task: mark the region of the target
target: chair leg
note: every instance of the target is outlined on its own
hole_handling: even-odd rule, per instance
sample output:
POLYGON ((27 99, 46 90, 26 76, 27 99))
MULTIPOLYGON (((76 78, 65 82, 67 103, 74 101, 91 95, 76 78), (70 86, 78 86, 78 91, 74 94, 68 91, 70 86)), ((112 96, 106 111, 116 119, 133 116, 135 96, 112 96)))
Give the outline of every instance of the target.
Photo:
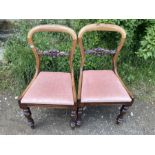
POLYGON ((119 124, 123 121, 123 117, 126 113, 130 106, 123 105, 120 110, 120 114, 117 116, 116 123, 119 124))
POLYGON ((77 114, 77 118, 76 125, 80 127, 82 123, 82 119, 83 109, 81 106, 80 108, 78 108, 77 114))
POLYGON ((25 117, 27 118, 28 124, 33 130, 34 128, 34 121, 31 116, 31 113, 30 108, 26 107, 28 108, 24 108, 23 111, 25 117))
POLYGON ((71 118, 70 125, 72 129, 74 129, 76 125, 77 115, 77 108, 75 109, 74 107, 71 111, 71 118))

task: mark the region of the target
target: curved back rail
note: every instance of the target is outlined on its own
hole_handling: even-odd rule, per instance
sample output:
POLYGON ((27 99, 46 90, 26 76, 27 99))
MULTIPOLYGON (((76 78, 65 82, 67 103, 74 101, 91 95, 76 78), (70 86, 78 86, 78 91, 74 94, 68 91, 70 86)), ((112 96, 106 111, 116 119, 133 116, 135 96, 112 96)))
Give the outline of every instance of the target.
POLYGON ((110 24, 92 24, 88 25, 82 28, 79 33, 78 36, 78 40, 80 48, 82 60, 81 63, 81 67, 83 67, 85 59, 85 53, 82 41, 82 36, 83 38, 84 33, 94 31, 107 31, 111 32, 109 31, 117 32, 121 34, 121 39, 119 44, 114 55, 113 59, 113 63, 114 71, 117 71, 116 66, 117 68, 116 63, 116 61, 119 53, 121 49, 122 48, 126 38, 126 33, 124 29, 119 26, 110 24))
POLYGON ((36 62, 36 71, 39 72, 40 66, 40 58, 39 53, 38 53, 36 48, 33 42, 33 38, 32 40, 34 34, 38 32, 61 32, 68 33, 72 38, 72 47, 70 51, 69 62, 70 68, 72 71, 72 65, 73 57, 76 46, 77 37, 75 31, 70 28, 65 26, 59 25, 40 25, 38 26, 37 26, 31 29, 28 34, 27 39, 28 37, 28 42, 35 56, 36 62))
MULTIPOLYGON (((113 65, 113 69, 115 73, 119 78, 121 80, 117 72, 117 64, 116 62, 121 49, 122 49, 123 46, 126 38, 126 33, 124 29, 119 26, 111 24, 89 24, 91 25, 87 25, 83 27, 80 31, 78 35, 78 42, 80 47, 81 57, 80 74, 79 81, 78 98, 79 99, 81 98, 81 94, 82 78, 82 74, 83 68, 85 61, 85 51, 82 40, 83 38, 84 33, 88 32, 97 31, 102 31, 113 32, 117 32, 121 34, 121 38, 117 48, 115 52, 111 51, 111 55, 113 55, 112 63, 113 65)), ((106 53, 106 50, 101 49, 99 50, 104 52, 102 53, 108 54, 108 50, 106 53)), ((129 94, 131 93, 128 90, 129 94)), ((125 85, 124 86, 125 88, 125 85)), ((126 89, 127 91, 127 88, 126 89)))

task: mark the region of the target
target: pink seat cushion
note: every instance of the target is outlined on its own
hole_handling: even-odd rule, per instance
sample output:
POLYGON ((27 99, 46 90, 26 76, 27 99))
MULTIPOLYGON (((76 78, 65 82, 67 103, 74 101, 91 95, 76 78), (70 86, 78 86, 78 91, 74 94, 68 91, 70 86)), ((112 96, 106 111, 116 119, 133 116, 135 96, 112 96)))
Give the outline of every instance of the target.
POLYGON ((64 105, 72 105, 74 104, 73 97, 72 88, 71 75, 70 73, 56 72, 40 72, 39 74, 24 96, 21 101, 21 103, 28 103, 45 104, 64 105))
POLYGON ((86 71, 83 71, 82 91, 81 94, 81 102, 85 103, 86 102, 131 102, 131 98, 130 97, 123 86, 122 85, 118 78, 112 70, 90 70, 86 71))

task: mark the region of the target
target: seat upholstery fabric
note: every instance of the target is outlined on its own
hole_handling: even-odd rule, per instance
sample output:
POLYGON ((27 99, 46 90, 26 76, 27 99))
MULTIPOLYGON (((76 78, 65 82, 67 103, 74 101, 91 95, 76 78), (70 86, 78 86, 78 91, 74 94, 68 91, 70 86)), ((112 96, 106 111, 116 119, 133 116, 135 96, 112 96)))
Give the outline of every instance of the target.
POLYGON ((83 71, 82 89, 81 96, 81 102, 85 103, 88 102, 88 103, 93 102, 131 102, 131 99, 127 92, 116 75, 112 70, 86 70, 88 71, 83 71))
POLYGON ((40 72, 39 74, 26 93, 23 97, 21 101, 21 103, 47 104, 62 105, 73 105, 74 103, 72 89, 71 75, 70 73, 56 72, 40 72))

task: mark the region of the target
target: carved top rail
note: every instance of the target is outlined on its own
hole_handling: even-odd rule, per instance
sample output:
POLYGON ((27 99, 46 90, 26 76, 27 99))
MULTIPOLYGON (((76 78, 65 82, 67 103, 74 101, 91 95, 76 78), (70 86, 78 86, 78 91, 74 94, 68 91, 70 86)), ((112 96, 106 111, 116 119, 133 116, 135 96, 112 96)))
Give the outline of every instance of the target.
POLYGON ((49 56, 54 58, 61 57, 69 56, 69 52, 63 51, 61 51, 53 49, 54 50, 45 51, 41 51, 37 53, 41 56, 49 56))
POLYGON ((85 50, 85 54, 93 55, 97 56, 110 55, 114 55, 116 52, 116 50, 110 50, 102 48, 93 48, 95 49, 85 50))

